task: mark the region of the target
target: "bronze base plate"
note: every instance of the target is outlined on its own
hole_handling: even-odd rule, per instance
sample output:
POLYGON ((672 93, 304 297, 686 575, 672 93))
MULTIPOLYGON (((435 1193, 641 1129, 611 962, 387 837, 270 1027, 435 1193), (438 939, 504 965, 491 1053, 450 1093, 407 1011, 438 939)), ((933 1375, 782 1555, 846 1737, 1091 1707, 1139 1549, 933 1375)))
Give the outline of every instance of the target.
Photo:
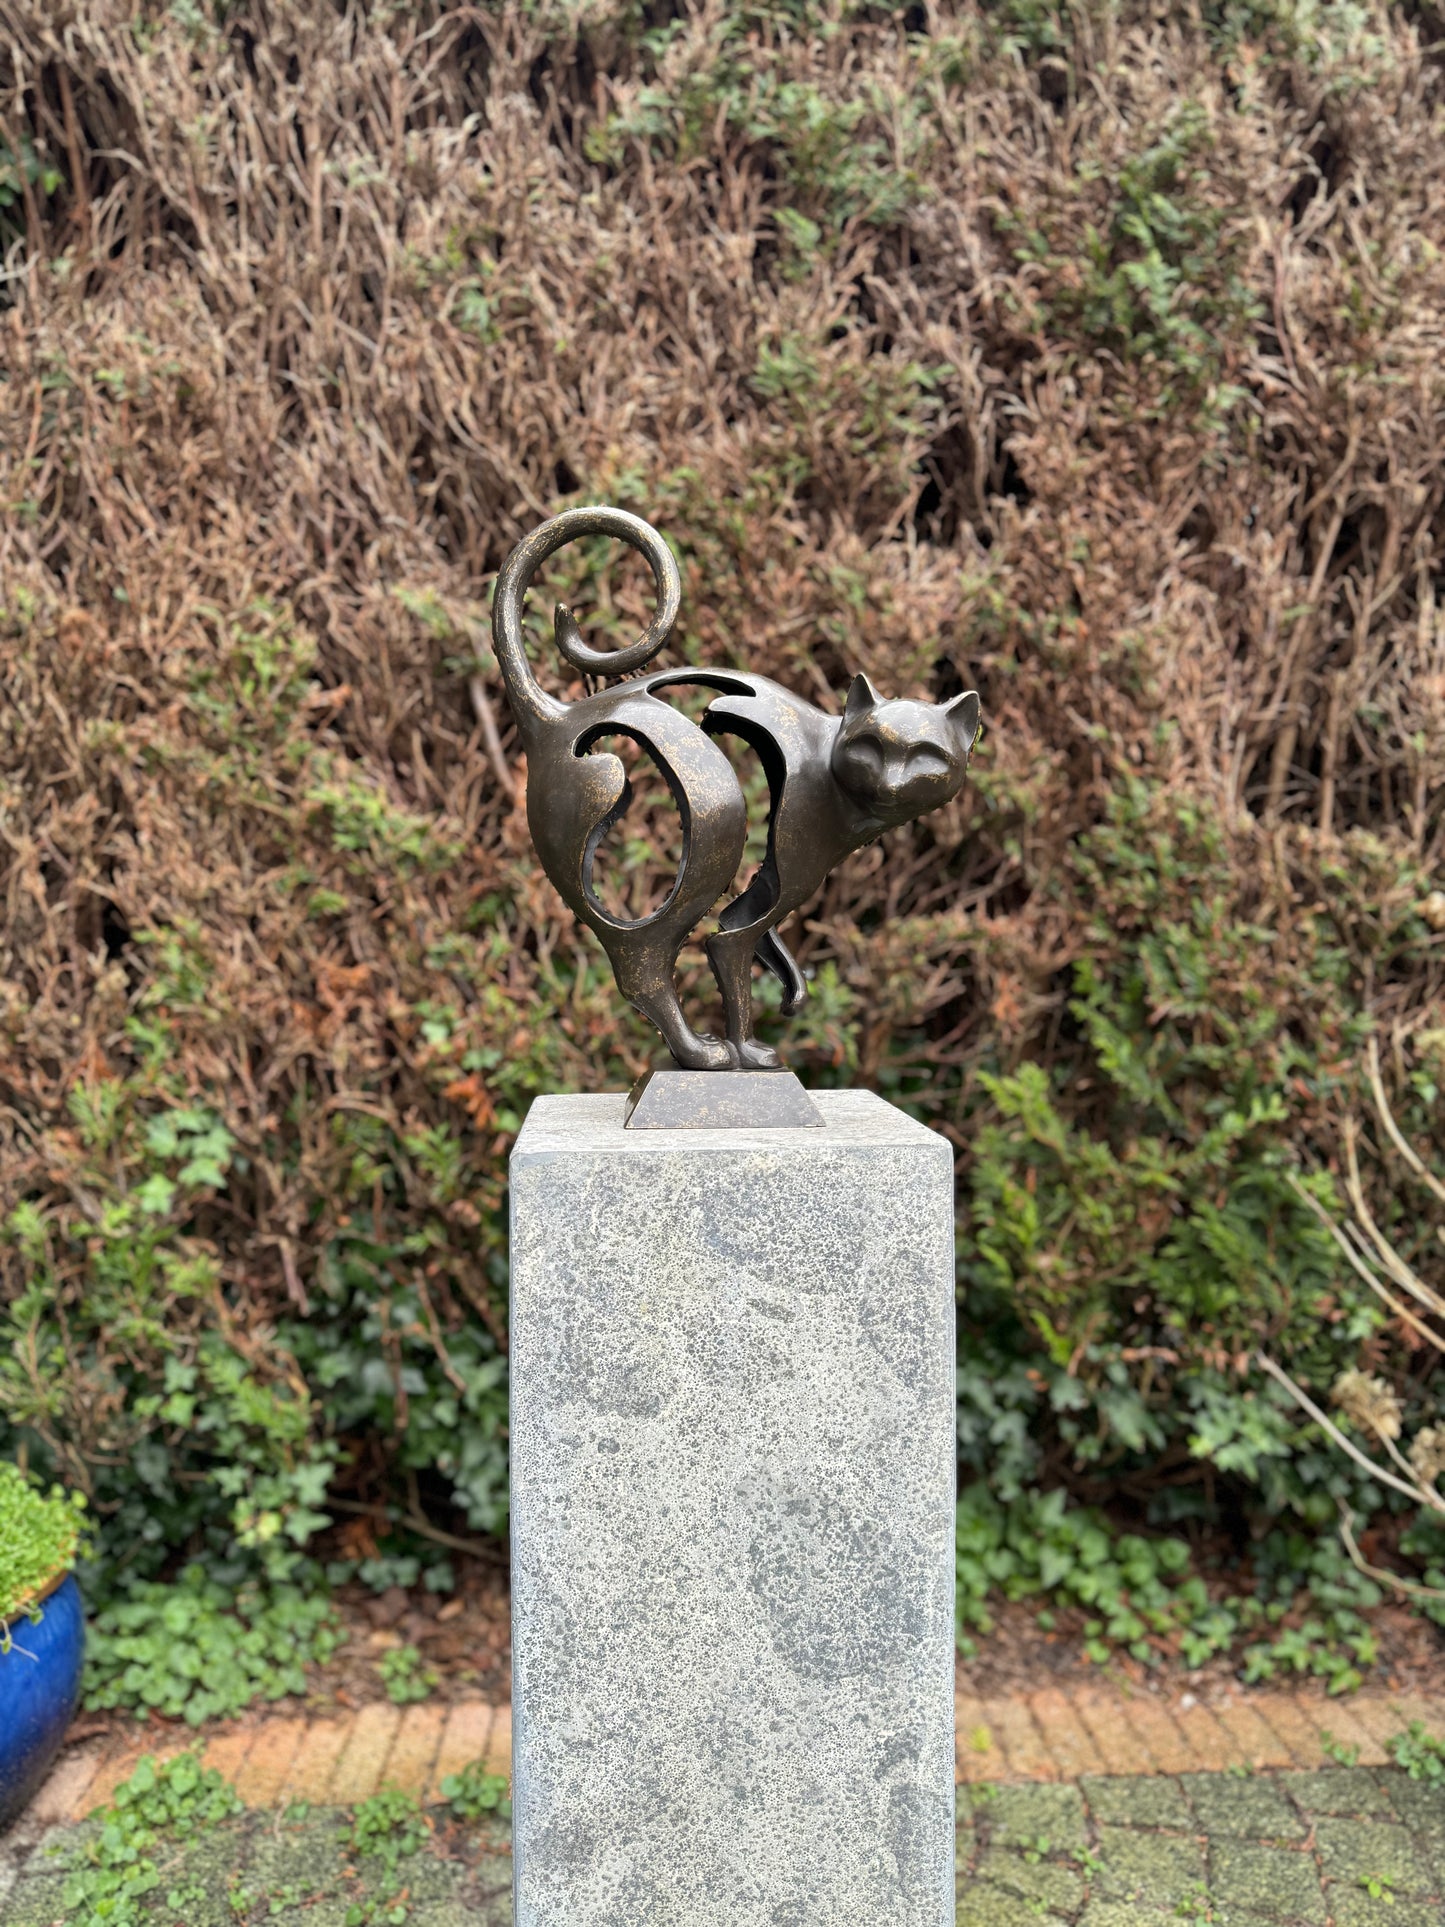
POLYGON ((699 1071, 680 1068, 653 1069, 640 1080, 628 1097, 623 1126, 629 1130, 823 1128, 824 1120, 795 1074, 787 1070, 757 1071, 699 1071))

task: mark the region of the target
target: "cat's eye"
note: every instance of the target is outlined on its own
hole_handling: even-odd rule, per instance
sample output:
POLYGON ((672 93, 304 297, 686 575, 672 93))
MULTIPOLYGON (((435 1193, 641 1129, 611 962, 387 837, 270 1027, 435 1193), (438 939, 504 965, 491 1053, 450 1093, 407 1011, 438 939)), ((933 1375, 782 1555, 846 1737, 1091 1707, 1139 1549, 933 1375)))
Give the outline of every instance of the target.
POLYGON ((884 759, 883 747, 876 736, 869 734, 849 738, 846 747, 850 753, 860 754, 865 761, 881 765, 884 759))
POLYGON ((953 768, 953 761, 945 752, 936 746, 927 744, 917 744, 908 749, 906 759, 906 768, 909 774, 923 774, 933 772, 949 774, 953 768))

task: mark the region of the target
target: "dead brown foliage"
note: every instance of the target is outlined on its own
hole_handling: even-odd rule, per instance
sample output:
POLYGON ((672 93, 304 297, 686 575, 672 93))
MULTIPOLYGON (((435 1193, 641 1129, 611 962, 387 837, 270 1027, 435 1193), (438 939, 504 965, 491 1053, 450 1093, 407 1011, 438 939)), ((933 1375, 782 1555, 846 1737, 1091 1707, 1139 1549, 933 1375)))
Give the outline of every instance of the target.
MULTIPOLYGON (((519 806, 525 774, 481 635, 490 576, 516 537, 568 499, 625 499, 681 547, 688 654, 748 663, 827 701, 857 667, 895 693, 981 688, 988 728, 970 794, 943 818, 847 865, 797 938, 804 963, 839 973, 803 1036, 817 1073, 925 1078, 924 1112, 963 1138, 976 1065, 1058 1052, 1071 963, 1096 941, 1070 851, 1130 777, 1216 817, 1234 853, 1238 915, 1269 927, 1317 900, 1362 834, 1397 918, 1442 856, 1445 729, 1442 64, 1407 7, 1322 8, 1329 30, 1301 40, 1289 9, 1128 5, 737 10, 710 0, 656 20, 626 6, 0 0, 0 149, 38 159, 9 209, 0 416, 0 602, 3 606, 3 1203, 29 1197, 68 1223, 95 1203, 95 1157, 66 1108, 76 1090, 120 1079, 136 1112, 198 1093, 221 1111, 251 1164, 194 1222, 251 1337, 316 1298, 318 1254, 357 1210, 402 1230, 434 1222, 435 1349, 481 1309, 496 1328, 501 1154, 530 1089, 630 1075, 650 1050, 532 865, 519 806), (443 1123, 464 1143, 463 1175, 443 1186, 408 1143, 443 1123), (357 1179, 338 1116, 382 1124, 381 1176, 357 1179), (1154 301, 1122 271, 1149 261, 1129 217, 1145 218, 1170 280, 1154 301)), ((1402 1035, 1428 1025, 1441 948, 1427 932, 1408 954, 1357 955, 1359 994, 1402 1035)), ((637 623, 642 586, 621 563, 569 556, 556 577, 595 623, 637 623)), ((83 1241, 60 1268, 82 1289, 83 1241)))

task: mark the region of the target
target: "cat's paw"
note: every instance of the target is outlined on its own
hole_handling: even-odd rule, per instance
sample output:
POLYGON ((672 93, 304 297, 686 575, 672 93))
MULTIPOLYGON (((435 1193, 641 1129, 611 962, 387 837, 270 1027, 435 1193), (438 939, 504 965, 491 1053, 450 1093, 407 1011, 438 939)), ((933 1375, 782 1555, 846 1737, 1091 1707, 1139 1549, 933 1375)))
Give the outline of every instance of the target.
POLYGON ((739 1068, 746 1070, 769 1070, 781 1068, 781 1060, 774 1049, 750 1038, 732 1046, 735 1051, 739 1068))
POLYGON ((685 1056, 674 1047, 674 1054, 685 1068, 699 1070, 725 1070, 738 1068, 737 1054, 730 1042, 705 1035, 694 1035, 687 1045, 685 1056))

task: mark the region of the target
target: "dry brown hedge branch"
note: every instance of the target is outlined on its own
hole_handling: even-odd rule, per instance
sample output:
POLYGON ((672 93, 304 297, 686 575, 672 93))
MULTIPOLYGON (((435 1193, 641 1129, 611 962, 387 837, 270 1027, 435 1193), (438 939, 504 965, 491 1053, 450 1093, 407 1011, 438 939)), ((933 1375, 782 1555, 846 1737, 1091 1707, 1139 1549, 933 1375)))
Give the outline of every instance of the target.
MULTIPOLYGON (((0 136, 21 191, 8 209, 0 339, 0 784, 0 1207, 35 1198, 69 1224, 95 1208, 95 1159, 66 1106, 109 1078, 138 1079, 136 1106, 200 1097, 220 1107, 250 1166, 199 1219, 230 1297, 263 1322, 317 1300, 320 1256, 359 1204, 345 1119, 384 1125, 392 1231, 437 1224, 438 1343, 494 1299, 502 1157, 517 1105, 538 1082, 621 1081, 649 1052, 531 862, 520 807, 524 770, 481 634, 491 574, 518 534, 568 499, 626 499, 680 545, 688 654, 748 663, 821 697, 860 667, 897 693, 982 688, 988 732, 965 800, 844 868, 797 934, 804 963, 837 976, 802 1044, 818 1074, 901 1072, 965 1149, 978 1065, 1063 1060, 1072 966, 1096 941, 1072 854, 1130 779, 1223 823, 1238 881, 1230 915, 1281 933, 1339 883, 1354 837, 1403 902, 1445 848, 1443 68, 1405 9, 1374 0, 1291 42, 1281 5, 1230 41, 1208 4, 784 9, 684 6, 659 52, 629 5, 363 5, 360 0, 0 0, 0 136), (1154 315, 1123 269, 1141 263, 1121 221, 1151 191, 1177 279, 1154 315), (464 1179, 443 1197, 405 1141, 441 1125, 464 1143, 464 1179)), ((1364 934, 1349 965, 1384 1030, 1428 1027, 1442 945, 1378 966, 1364 934)), ((637 622, 644 584, 620 561, 568 555, 555 578, 596 624, 637 622)))

